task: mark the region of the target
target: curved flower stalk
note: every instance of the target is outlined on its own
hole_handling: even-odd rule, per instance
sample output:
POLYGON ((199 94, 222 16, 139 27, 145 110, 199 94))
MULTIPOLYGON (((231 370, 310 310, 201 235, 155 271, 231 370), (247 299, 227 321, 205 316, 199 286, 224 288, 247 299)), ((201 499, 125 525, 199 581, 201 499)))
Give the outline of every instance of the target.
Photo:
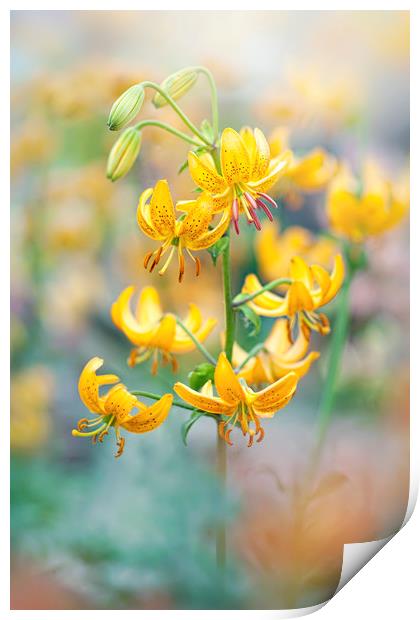
POLYGON ((110 428, 114 428, 118 449, 115 456, 119 457, 123 453, 125 440, 120 433, 120 428, 136 434, 149 432, 157 428, 166 420, 173 401, 173 395, 165 394, 155 403, 151 406, 147 406, 130 393, 120 381, 119 377, 113 374, 97 375, 96 371, 103 366, 103 359, 94 356, 85 366, 79 378, 79 394, 83 403, 91 413, 98 414, 93 418, 82 418, 72 432, 72 436, 91 438, 93 443, 102 442, 109 433, 110 428), (114 385, 102 397, 99 392, 100 388, 106 385, 114 385), (132 415, 133 410, 138 412, 132 415))
POLYGON ((174 373, 179 366, 175 355, 191 352, 201 343, 205 340, 217 323, 216 319, 210 318, 203 322, 201 312, 195 304, 191 303, 188 314, 181 327, 175 315, 170 313, 163 313, 158 292, 153 286, 146 287, 141 291, 134 315, 131 308, 131 301, 135 288, 131 286, 124 289, 111 308, 111 316, 114 323, 135 346, 130 355, 127 363, 131 366, 141 363, 153 357, 152 374, 156 374, 158 367, 160 354, 163 364, 170 362, 174 373))
MULTIPOLYGON (((301 156, 293 154, 289 165, 285 173, 281 178, 274 189, 274 196, 284 196, 288 206, 297 209, 301 207, 303 202, 302 194, 318 192, 326 189, 328 185, 334 177, 338 169, 338 163, 335 157, 322 148, 316 148, 301 156)), ((277 156, 289 148, 288 139, 288 130, 283 127, 277 127, 269 137, 270 150, 273 156, 277 156)))
POLYGON ((288 317, 291 322, 291 329, 293 330, 296 319, 300 326, 305 326, 324 335, 330 332, 329 321, 325 314, 318 314, 316 311, 330 302, 338 292, 343 283, 345 271, 344 262, 341 255, 336 255, 334 263, 334 267, 331 275, 320 265, 309 266, 301 257, 295 257, 291 260, 289 273, 290 277, 289 285, 285 295, 278 295, 271 292, 262 286, 256 275, 250 274, 246 277, 242 292, 245 297, 241 297, 236 303, 240 305, 246 302, 259 315, 269 317, 288 317))
POLYGON ((332 266, 334 257, 338 252, 339 247, 337 242, 326 236, 315 236, 308 229, 298 226, 291 226, 280 232, 277 222, 266 224, 261 233, 255 237, 255 250, 259 271, 266 280, 274 280, 282 277, 287 278, 289 270, 290 260, 295 256, 299 256, 311 264, 315 263, 327 269, 332 266))
POLYGON ((229 218, 227 214, 223 214, 219 222, 213 229, 208 229, 213 217, 213 206, 211 197, 204 193, 196 200, 189 203, 188 213, 176 219, 174 206, 168 184, 166 180, 161 180, 156 183, 154 189, 150 188, 144 191, 141 195, 137 212, 137 220, 140 228, 149 238, 162 242, 158 250, 147 252, 144 261, 144 267, 152 272, 164 256, 169 253, 163 266, 158 273, 162 276, 166 271, 176 251, 178 257, 179 269, 178 282, 182 281, 185 269, 184 249, 195 263, 195 272, 197 277, 200 273, 201 265, 198 257, 194 257, 191 252, 207 249, 219 240, 226 230, 229 224, 229 218))
POLYGON ((364 164, 360 183, 346 164, 342 165, 339 172, 331 185, 327 199, 327 214, 331 228, 336 233, 343 236, 356 243, 360 243, 372 236, 379 235, 398 225, 408 212, 409 206, 409 195, 408 180, 403 178, 397 183, 393 183, 388 179, 375 161, 367 160, 364 164))
POLYGON ((273 158, 267 141, 261 130, 245 127, 238 133, 232 128, 225 128, 221 136, 220 149, 220 175, 212 157, 208 153, 200 156, 191 151, 188 156, 189 169, 194 182, 203 190, 211 194, 214 202, 214 212, 227 211, 232 220, 235 230, 239 235, 239 217, 243 212, 249 224, 253 224, 258 231, 262 228, 257 211, 262 210, 271 221, 272 215, 268 206, 277 208, 275 201, 266 193, 286 171, 291 158, 291 153, 286 151, 273 158))
POLYGON ((308 352, 310 341, 310 331, 303 325, 299 331, 295 342, 291 338, 288 319, 278 319, 274 324, 269 335, 263 344, 259 345, 259 351, 251 358, 236 342, 233 351, 233 366, 238 367, 237 376, 244 379, 249 384, 255 384, 272 383, 291 372, 295 372, 300 380, 310 369, 313 362, 321 356, 319 352, 308 352))
POLYGON ((223 416, 219 424, 219 435, 231 446, 230 435, 233 428, 238 424, 244 436, 249 435, 248 446, 252 446, 255 438, 258 443, 264 438, 264 430, 261 424, 261 419, 273 417, 278 410, 286 406, 295 393, 298 379, 297 374, 292 372, 280 379, 263 390, 255 392, 248 386, 244 379, 240 379, 236 376, 232 367, 227 358, 225 353, 221 353, 218 360, 214 376, 214 382, 219 396, 213 396, 212 381, 208 381, 199 392, 179 382, 174 385, 174 390, 180 398, 202 411, 223 416))

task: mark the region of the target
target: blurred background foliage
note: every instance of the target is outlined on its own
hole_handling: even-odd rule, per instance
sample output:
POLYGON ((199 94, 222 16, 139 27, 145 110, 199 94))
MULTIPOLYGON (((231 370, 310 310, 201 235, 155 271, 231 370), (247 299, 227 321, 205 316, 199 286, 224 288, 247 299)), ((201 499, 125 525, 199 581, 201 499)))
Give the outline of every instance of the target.
MULTIPOLYGON (((115 462, 111 442, 95 447, 71 437, 70 430, 84 413, 76 391, 80 368, 95 353, 132 389, 168 390, 173 376, 165 369, 152 379, 147 367, 126 368, 129 345, 110 321, 109 306, 125 285, 157 285, 167 307, 184 314, 191 300, 222 321, 219 271, 207 256, 200 279, 188 273, 181 289, 175 278, 150 276, 141 267, 148 242, 134 223, 139 192, 166 176, 178 199, 190 198, 193 184, 187 172, 176 174, 187 149, 173 137, 149 129, 145 134, 139 161, 126 180, 112 185, 105 177, 106 157, 115 137, 106 130, 106 118, 114 99, 130 85, 143 79, 159 80, 184 65, 206 64, 214 73, 219 89, 223 124, 239 129, 242 124, 257 125, 267 134, 285 126, 296 154, 321 146, 359 169, 362 157, 373 153, 393 177, 409 164, 409 16, 403 12, 159 12, 21 11, 12 13, 12 334, 11 442, 12 450, 12 608, 275 608, 316 604, 333 592, 339 579, 343 543, 387 536, 400 525, 407 505, 408 479, 408 229, 406 225, 368 243, 369 267, 353 282, 351 336, 346 348, 332 426, 320 476, 333 474, 333 483, 315 499, 303 520, 299 506, 299 478, 311 448, 312 431, 325 370, 328 338, 315 343, 321 355, 292 404, 271 422, 264 443, 249 450, 238 440, 229 452, 229 500, 224 504, 214 469, 214 423, 206 419, 192 429, 186 449, 179 438, 186 411, 173 409, 168 423, 151 435, 130 436, 124 457, 115 462), (222 583, 214 559, 214 530, 219 518, 228 519, 229 568, 222 583)), ((277 231, 300 225, 316 234, 325 227, 325 191, 296 193, 289 191, 279 196, 277 231)), ((269 278, 284 248, 262 255, 264 243, 248 228, 234 245, 235 291, 250 270, 269 278)), ((206 85, 200 82, 184 101, 189 114, 198 121, 209 115, 206 85)), ((143 115, 178 122, 166 109, 156 112, 148 101, 143 115)), ((242 324, 239 334, 240 344, 249 349, 255 342, 242 324)), ((181 358, 180 376, 185 378, 191 363, 181 358)), ((216 353, 220 345, 216 334, 208 346, 216 353)), ((264 336, 271 322, 263 321, 264 336)), ((328 312, 334 321, 334 303, 328 312)))

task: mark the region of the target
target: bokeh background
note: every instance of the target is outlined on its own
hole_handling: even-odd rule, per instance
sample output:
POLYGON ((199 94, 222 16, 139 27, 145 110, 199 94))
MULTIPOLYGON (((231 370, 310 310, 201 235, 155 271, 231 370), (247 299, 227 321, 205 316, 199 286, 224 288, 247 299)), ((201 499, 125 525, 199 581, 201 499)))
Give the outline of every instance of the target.
MULTIPOLYGON (((95 354, 132 389, 167 390, 173 382, 168 370, 152 379, 146 366, 127 369, 126 361, 130 346, 110 321, 109 306, 126 284, 157 284, 166 307, 185 313, 189 301, 198 302, 207 314, 222 318, 220 271, 206 259, 202 276, 197 280, 189 272, 181 290, 174 277, 152 278, 142 268, 142 257, 150 245, 134 224, 138 194, 161 177, 168 178, 177 198, 187 198, 194 187, 187 173, 176 174, 187 150, 172 137, 147 129, 138 163, 127 178, 113 185, 105 177, 106 158, 115 137, 107 131, 106 120, 112 102, 129 85, 147 78, 158 82, 182 66, 204 64, 213 71, 219 88, 222 123, 238 129, 243 124, 256 125, 268 133, 280 125, 290 128, 292 146, 302 152, 319 145, 357 165, 367 153, 376 155, 391 174, 409 165, 409 15, 404 12, 162 12, 18 11, 11 15, 12 43, 12 336, 11 440, 12 458, 12 607, 17 609, 130 608, 279 608, 317 604, 333 592, 339 580, 343 543, 383 538, 399 528, 405 512, 408 492, 408 224, 369 243, 369 269, 357 277, 352 292, 351 337, 346 347, 332 424, 323 458, 322 472, 339 472, 345 479, 314 503, 307 523, 296 530, 299 514, 295 492, 311 448, 326 359, 322 354, 291 405, 267 424, 265 442, 248 450, 238 438, 229 452, 228 501, 223 501, 214 467, 215 433, 213 421, 203 419, 190 433, 188 447, 182 445, 180 431, 186 412, 174 409, 165 425, 152 434, 129 437, 124 457, 114 460, 112 441, 98 447, 71 437, 71 429, 84 412, 77 393, 77 380, 84 363, 95 354), (228 520, 229 560, 227 577, 222 583, 214 559, 214 524, 222 517, 228 520)), ((278 218, 282 228, 299 223, 316 232, 325 226, 324 192, 306 196, 299 210, 281 201, 278 218)), ((235 287, 238 291, 246 272, 260 268, 253 231, 244 231, 234 250, 235 287)), ((197 122, 210 114, 207 87, 203 79, 185 99, 185 107, 197 122)), ((185 379, 190 364, 201 361, 197 353, 181 361, 180 375, 185 379)), ((253 343, 242 326, 239 341, 249 347, 253 343)), ((160 118, 177 122, 166 108, 158 112, 160 118)), ((220 345, 216 334, 208 344, 215 354, 220 345)), ((141 116, 157 116, 148 101, 141 116)), ((323 354, 328 346, 327 337, 316 345, 323 354)))

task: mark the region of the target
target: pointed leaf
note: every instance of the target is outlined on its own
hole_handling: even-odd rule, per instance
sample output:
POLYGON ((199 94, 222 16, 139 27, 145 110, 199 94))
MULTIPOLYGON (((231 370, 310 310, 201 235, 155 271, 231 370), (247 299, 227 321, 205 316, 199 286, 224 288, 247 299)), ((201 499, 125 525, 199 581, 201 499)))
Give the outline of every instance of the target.
POLYGON ((228 238, 226 237, 221 237, 214 245, 209 248, 208 247, 208 251, 211 256, 214 266, 216 266, 218 256, 224 252, 229 242, 228 238))
POLYGON ((247 330, 249 330, 249 335, 253 337, 257 335, 260 331, 261 327, 261 319, 248 305, 240 306, 239 310, 242 314, 244 319, 244 323, 247 330))
POLYGON ((181 434, 182 440, 185 446, 187 446, 187 437, 192 427, 201 417, 205 416, 205 413, 200 411, 194 411, 191 415, 189 419, 181 426, 181 434))

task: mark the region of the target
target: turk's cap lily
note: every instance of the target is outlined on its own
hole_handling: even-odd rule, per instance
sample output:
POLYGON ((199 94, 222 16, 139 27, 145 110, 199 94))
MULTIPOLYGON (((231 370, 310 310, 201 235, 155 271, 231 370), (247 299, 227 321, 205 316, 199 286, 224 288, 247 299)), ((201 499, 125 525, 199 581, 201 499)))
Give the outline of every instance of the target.
POLYGON ((123 177, 130 171, 136 160, 140 150, 141 144, 141 133, 133 127, 130 127, 123 132, 113 146, 110 152, 107 165, 107 177, 113 182, 123 177))
POLYGON ((238 378, 227 358, 225 353, 220 353, 215 370, 214 381, 218 396, 214 396, 211 381, 207 382, 200 393, 181 382, 177 382, 174 386, 174 390, 180 398, 200 410, 221 416, 219 431, 223 438, 231 445, 230 434, 233 427, 238 423, 243 434, 249 436, 249 447, 253 443, 255 436, 258 442, 264 438, 264 431, 261 425, 260 418, 272 418, 276 412, 287 404, 293 396, 296 390, 298 377, 293 371, 259 392, 254 392, 242 378, 238 378))
POLYGON ((409 187, 408 180, 404 176, 396 183, 391 182, 374 160, 369 159, 364 162, 361 179, 357 179, 347 165, 343 163, 330 186, 327 198, 327 215, 332 229, 337 233, 357 243, 363 242, 367 237, 379 235, 397 226, 407 214, 409 207, 409 187))
POLYGON ((124 127, 139 113, 144 101, 145 97, 144 87, 140 84, 135 84, 125 91, 114 103, 111 109, 108 120, 108 126, 110 130, 116 131, 124 127))
MULTIPOLYGON (((319 351, 308 352, 310 341, 310 332, 303 326, 299 328, 296 339, 292 340, 289 319, 279 319, 275 322, 269 335, 264 343, 264 348, 247 362, 238 373, 238 377, 243 377, 248 384, 271 383, 291 372, 295 372, 300 380, 308 372, 313 362, 320 357, 319 351)), ((233 362, 234 366, 240 366, 248 355, 236 342, 233 351, 233 362)))
MULTIPOLYGON (((114 323, 137 348, 130 359, 135 363, 147 360, 153 353, 155 356, 152 371, 157 372, 157 354, 161 352, 164 362, 171 361, 175 370, 176 364, 173 358, 173 354, 183 354, 193 351, 196 347, 195 343, 177 323, 175 315, 163 312, 158 292, 155 288, 150 286, 143 288, 139 296, 134 313, 131 307, 131 302, 136 287, 130 286, 123 290, 111 308, 111 316, 114 323)), ((200 309, 194 303, 190 303, 188 313, 183 323, 199 342, 203 342, 214 328, 217 322, 213 317, 204 321, 200 309)))
MULTIPOLYGON (((266 290, 247 303, 257 314, 273 318, 280 317, 287 317, 292 318, 298 313, 310 328, 323 333, 328 333, 329 327, 327 318, 323 315, 314 315, 314 311, 327 304, 335 297, 343 284, 345 273, 344 261, 339 253, 334 260, 334 265, 331 276, 324 267, 317 265, 308 265, 301 257, 295 256, 290 263, 289 275, 291 282, 288 286, 287 291, 283 296, 266 290)), ((263 286, 255 274, 249 274, 245 280, 242 293, 248 295, 258 292, 263 286)))
POLYGON ((166 394, 151 406, 147 406, 130 393, 124 385, 119 382, 119 377, 113 374, 97 375, 97 371, 101 368, 104 362, 100 357, 93 357, 85 366, 80 376, 78 387, 80 397, 83 403, 91 413, 98 414, 95 418, 82 418, 78 423, 77 428, 72 431, 73 436, 90 438, 101 443, 109 432, 110 428, 114 428, 116 434, 118 450, 116 456, 120 456, 123 452, 125 441, 120 434, 120 427, 132 433, 144 433, 152 431, 161 425, 166 420, 174 399, 171 394, 166 394), (108 391, 101 395, 99 390, 103 387, 113 385, 108 391), (137 411, 133 416, 133 410, 137 411))
POLYGON ((147 253, 143 265, 152 272, 164 256, 168 254, 165 263, 158 273, 162 276, 166 271, 176 251, 178 255, 179 271, 178 279, 181 283, 185 270, 184 261, 184 249, 195 263, 197 277, 201 269, 199 257, 193 256, 191 252, 207 249, 219 240, 226 231, 229 225, 229 215, 224 213, 214 228, 209 228, 214 214, 212 197, 208 194, 203 192, 195 201, 188 201, 188 209, 186 214, 177 219, 174 205, 169 187, 166 180, 159 180, 153 188, 149 188, 141 194, 137 211, 137 219, 139 227, 148 237, 161 243, 158 249, 147 253))
POLYGON ((248 222, 260 230, 261 224, 258 214, 259 209, 272 221, 272 215, 268 206, 277 207, 276 203, 266 193, 286 171, 292 156, 290 151, 286 151, 275 157, 271 157, 270 148, 266 139, 261 130, 257 128, 252 131, 249 127, 244 127, 239 133, 231 128, 226 128, 222 133, 220 147, 220 175, 212 158, 208 153, 200 156, 191 151, 188 156, 188 160, 190 173, 196 185, 213 196, 214 212, 228 210, 237 233, 239 231, 238 221, 240 213, 244 213, 248 222))
MULTIPOLYGON (((198 78, 198 71, 193 68, 184 68, 167 77, 160 85, 160 88, 168 94, 172 99, 177 100, 181 98, 185 94, 194 86, 198 78)), ((156 92, 153 101, 154 107, 159 108, 168 105, 167 99, 160 93, 156 92)))

